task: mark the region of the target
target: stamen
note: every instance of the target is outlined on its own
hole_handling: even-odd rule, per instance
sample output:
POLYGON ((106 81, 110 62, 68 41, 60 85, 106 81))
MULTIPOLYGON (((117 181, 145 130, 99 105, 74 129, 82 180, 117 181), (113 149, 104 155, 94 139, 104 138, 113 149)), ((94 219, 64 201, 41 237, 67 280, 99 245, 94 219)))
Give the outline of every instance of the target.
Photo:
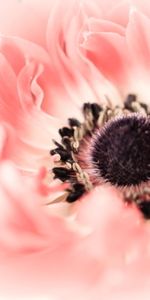
POLYGON ((77 183, 75 184, 73 184, 72 189, 73 190, 67 190, 70 192, 69 195, 68 195, 66 200, 70 203, 74 202, 75 201, 85 193, 85 188, 83 184, 77 183))
POLYGON ((72 172, 72 171, 66 168, 62 167, 56 167, 52 169, 53 172, 55 176, 54 177, 55 179, 59 179, 63 182, 67 181, 71 178, 72 172))
POLYGON ((96 123, 99 117, 100 111, 102 111, 102 107, 101 107, 96 103, 92 103, 91 106, 92 113, 93 115, 93 119, 94 123, 96 123))
POLYGON ((138 207, 142 213, 144 215, 145 219, 150 219, 150 201, 144 201, 142 200, 141 202, 137 204, 138 207))
POLYGON ((80 127, 81 125, 81 124, 77 119, 73 118, 69 118, 68 121, 69 122, 69 126, 74 127, 80 127))
POLYGON ((134 112, 134 106, 132 107, 133 104, 136 103, 136 96, 132 94, 129 94, 127 97, 126 102, 125 100, 124 106, 125 108, 132 112, 134 112))
POLYGON ((64 128, 59 129, 59 134, 60 132, 61 137, 66 137, 64 136, 70 137, 74 136, 73 135, 74 130, 71 128, 71 129, 67 127, 62 127, 64 128))

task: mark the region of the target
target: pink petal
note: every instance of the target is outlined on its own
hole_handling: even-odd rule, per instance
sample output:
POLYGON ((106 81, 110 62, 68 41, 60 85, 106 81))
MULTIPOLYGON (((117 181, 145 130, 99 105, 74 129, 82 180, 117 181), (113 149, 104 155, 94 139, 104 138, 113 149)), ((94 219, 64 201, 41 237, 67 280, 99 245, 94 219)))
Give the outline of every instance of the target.
POLYGON ((113 8, 117 6, 120 2, 120 0, 116 0, 115 2, 112 0, 100 1, 102 0, 95 0, 95 1, 97 5, 101 10, 103 15, 105 15, 113 8))
POLYGON ((111 99, 115 99, 116 103, 120 103, 120 96, 117 90, 113 84, 107 80, 86 56, 86 51, 83 51, 82 45, 83 39, 91 31, 95 32, 96 31, 106 31, 110 29, 113 31, 119 32, 120 34, 124 34, 124 29, 120 26, 119 26, 107 21, 100 21, 95 18, 88 18, 85 12, 85 2, 80 8, 78 13, 71 19, 70 25, 65 35, 66 51, 67 55, 73 63, 75 65, 74 68, 77 68, 86 80, 88 84, 92 89, 94 96, 90 100, 93 98, 93 101, 97 101, 106 102, 106 96, 111 99))
POLYGON ((136 10, 132 10, 130 16, 129 25, 128 23, 126 37, 127 41, 129 54, 131 58, 133 66, 133 71, 132 75, 131 84, 130 85, 132 90, 137 93, 137 94, 139 98, 144 100, 145 103, 149 103, 149 71, 150 45, 149 41, 150 37, 149 29, 148 29, 150 25, 150 20, 145 16, 136 10))
POLYGON ((36 149, 28 145, 22 141, 21 141, 16 132, 10 125, 5 123, 1 123, 0 127, 1 135, 0 152, 0 156, 2 160, 6 160, 10 159, 16 164, 17 168, 21 169, 23 171, 28 173, 28 176, 33 175, 31 176, 35 175, 41 166, 44 165, 49 169, 52 162, 51 162, 49 154, 45 151, 37 148, 36 149))
POLYGON ((50 59, 46 50, 39 45, 31 41, 28 41, 19 37, 9 36, 5 36, 1 35, 1 41, 0 46, 1 50, 5 56, 5 52, 8 59, 9 60, 10 58, 10 64, 15 65, 14 58, 16 54, 19 54, 19 57, 20 67, 22 67, 26 60, 29 59, 33 59, 37 62, 45 64, 49 64, 50 60, 50 59))
POLYGON ((129 71, 130 67, 129 62, 129 58, 127 55, 127 49, 126 45, 125 38, 118 34, 108 32, 110 33, 92 33, 87 36, 82 45, 83 49, 86 49, 87 58, 92 61, 99 70, 112 82, 118 87, 124 90, 125 86, 126 86, 129 79, 129 71))
POLYGON ((29 62, 25 66, 20 73, 18 77, 18 91, 21 104, 23 111, 23 119, 19 129, 22 140, 31 145, 33 145, 42 149, 50 149, 52 138, 58 138, 58 129, 60 126, 60 122, 47 114, 46 114, 40 110, 40 106, 43 99, 43 92, 36 80, 43 70, 42 64, 37 67, 33 62, 29 62), (22 129, 23 133, 21 134, 22 129), (31 125, 28 124, 33 124, 31 125))
POLYGON ((130 5, 129 1, 123 0, 124 1, 120 1, 116 6, 113 6, 111 10, 107 12, 105 18, 113 22, 123 26, 126 27, 128 23, 129 17, 130 5))
MULTIPOLYGON (((65 26, 70 23, 72 15, 74 14, 73 7, 75 7, 75 11, 77 9, 74 2, 70 4, 69 8, 70 16, 68 13, 67 16, 64 3, 61 8, 60 2, 55 4, 51 14, 49 20, 47 32, 47 42, 50 56, 54 70, 53 77, 55 78, 55 82, 53 85, 53 97, 55 97, 55 103, 52 107, 52 113, 61 114, 62 117, 66 117, 70 116, 70 111, 74 109, 74 117, 77 113, 81 117, 80 110, 81 105, 85 101, 90 101, 95 99, 95 96, 89 84, 87 83, 85 78, 81 75, 80 71, 74 65, 73 61, 70 60, 67 54, 64 49, 65 42, 69 43, 70 42, 65 40, 65 33, 62 27, 62 19, 65 15, 64 22, 65 26), (62 107, 66 107, 65 108, 62 115, 62 107), (54 32, 53 27, 56 27, 54 32), (60 105, 60 100, 61 98, 61 108, 60 105)), ((46 103, 46 110, 49 110, 46 103)), ((67 43, 66 45, 66 51, 67 49, 67 43)))
POLYGON ((137 8, 140 12, 144 13, 146 16, 150 17, 150 9, 149 0, 141 0, 143 1, 139 0, 132 0, 131 2, 133 7, 137 8))
MULTIPOLYGON (((39 102, 41 103, 36 105, 41 107, 46 113, 51 113, 53 112, 58 100, 61 98, 63 99, 63 94, 65 93, 65 100, 68 99, 68 102, 70 102, 69 95, 63 90, 65 89, 61 86, 61 82, 58 79, 58 74, 55 70, 51 68, 50 63, 50 59, 47 52, 39 46, 35 44, 19 38, 13 37, 2 37, 0 46, 2 52, 5 56, 13 68, 15 73, 20 76, 19 73, 22 73, 24 68, 26 64, 30 64, 30 62, 35 63, 38 68, 42 68, 39 75, 36 74, 38 81, 38 86, 36 84, 36 89, 38 88, 38 93, 41 94, 39 102), (15 57, 17 56, 18 58, 17 63, 15 57), (41 91, 44 95, 42 97, 41 91)), ((62 116, 62 109, 58 102, 58 110, 62 116)), ((29 72, 26 76, 30 76, 29 72)), ((79 111, 78 109, 75 110, 79 111)))
MULTIPOLYGON (((74 111, 74 116, 78 115, 80 119, 82 116, 80 110, 83 102, 97 101, 100 100, 104 102, 106 99, 104 95, 113 94, 113 98, 117 100, 119 97, 114 87, 94 68, 86 58, 82 56, 79 47, 80 39, 79 32, 88 16, 86 16, 87 11, 85 8, 85 3, 79 7, 73 2, 69 4, 66 0, 66 5, 68 5, 68 13, 66 13, 64 2, 61 8, 60 2, 56 4, 51 12, 48 26, 47 35, 47 40, 50 57, 52 60, 52 64, 54 68, 53 77, 54 80, 52 84, 53 87, 48 94, 49 96, 44 101, 42 105, 43 109, 64 119, 70 117, 70 111, 74 111), (48 100, 50 98, 55 98, 55 102, 50 108, 48 100), (61 21, 65 16, 62 28, 61 21), (53 26, 55 26, 55 33, 53 30, 53 26), (62 111, 62 106, 66 108, 62 111), (101 87, 100 89, 99 82, 101 82, 101 87), (60 100, 61 98, 61 107, 60 104, 60 100), (54 43, 51 43, 52 39, 54 43)), ((52 85, 47 84, 47 89, 52 85)), ((88 11, 90 14, 90 9, 88 11)), ((93 13, 92 8, 91 13, 93 13)))
MULTIPOLYGON (((147 239, 150 233, 148 224, 145 224, 135 207, 126 207, 118 198, 114 190, 103 187, 98 189, 90 197, 90 195, 79 204, 77 206, 78 213, 77 215, 78 221, 89 229, 89 235, 85 241, 86 247, 95 258, 100 259, 101 255, 103 256, 103 264, 108 266, 108 269, 104 271, 106 282, 107 291, 117 291, 117 286, 121 285, 122 293, 130 287, 132 289, 139 284, 139 289, 142 288, 143 284, 146 284, 147 276, 149 272, 149 243, 147 239), (118 280, 116 281, 114 276, 118 274, 118 280), (145 253, 144 260, 143 259, 143 252, 145 253), (137 272, 139 272, 137 277, 137 272)), ((101 277, 99 280, 99 286, 102 279, 101 277)))
POLYGON ((3 38, 1 42, 1 47, 4 54, 6 48, 6 54, 8 61, 2 53, 0 57, 1 64, 0 73, 0 110, 1 120, 13 126, 14 132, 11 130, 10 136, 15 136, 16 144, 15 146, 10 146, 14 149, 9 152, 15 163, 21 168, 33 170, 40 166, 41 163, 48 167, 50 160, 49 151, 52 144, 52 138, 58 139, 58 130, 61 126, 61 123, 57 120, 49 116, 41 110, 41 106, 44 96, 44 87, 42 79, 49 70, 49 61, 48 54, 40 47, 17 38, 3 38), (17 66, 13 64, 14 59, 14 55, 16 55, 16 51, 19 53, 18 58, 19 63, 17 66), (11 66, 18 68, 14 71, 11 66), (41 79, 39 84, 39 78, 41 79))
POLYGON ((42 202, 43 200, 40 194, 38 194, 28 179, 21 177, 19 173, 15 169, 11 162, 5 162, 1 164, 0 172, 1 176, 0 188, 1 200, 1 212, 0 225, 1 229, 0 240, 1 247, 0 253, 2 256, 4 248, 4 254, 19 253, 28 253, 34 251, 38 251, 42 248, 47 246, 53 249, 57 244, 65 243, 65 238, 61 241, 60 236, 58 239, 59 232, 56 236, 53 232, 52 223, 55 228, 60 226, 60 230, 66 230, 62 220, 47 214, 42 202))
POLYGON ((16 76, 11 67, 8 63, 5 58, 1 53, 0 55, 0 112, 1 120, 5 120, 10 122, 12 124, 17 127, 17 120, 14 116, 14 112, 18 115, 19 115, 20 109, 16 87, 17 81, 16 76))
POLYGON ((1 2, 0 7, 0 31, 5 35, 10 35, 19 36, 23 38, 27 39, 42 45, 45 46, 46 38, 46 29, 48 17, 51 5, 51 1, 44 0, 43 2, 37 0, 27 1, 29 0, 24 1, 12 0, 6 0, 5 2, 1 2))
POLYGON ((36 202, 32 199, 33 192, 26 183, 22 181, 10 166, 6 165, 2 167, 4 178, 0 186, 0 191, 2 191, 7 198, 3 204, 3 216, 0 223, 9 231, 8 239, 4 238, 1 230, 0 239, 10 249, 15 246, 14 250, 9 257, 7 251, 1 260, 0 277, 7 278, 7 282, 1 279, 1 286, 0 295, 9 297, 8 286, 14 288, 10 296, 19 297, 26 296, 27 298, 40 296, 53 297, 57 299, 67 300, 71 299, 92 299, 96 300, 99 298, 104 299, 126 299, 137 295, 141 295, 145 290, 145 300, 149 291, 149 237, 150 231, 134 207, 126 208, 113 190, 104 187, 96 190, 81 201, 76 204, 76 213, 77 211, 76 224, 68 220, 68 230, 62 219, 55 217, 47 216, 46 211, 41 208, 39 204, 39 197, 36 198, 36 202), (16 178, 21 187, 23 183, 26 190, 20 188, 16 190, 16 178), (38 238, 41 239, 40 245, 44 248, 39 248, 38 242, 38 238), (12 173, 14 179, 11 184, 10 177, 12 173), (36 239, 29 238, 32 233, 36 239), (27 289, 24 288, 24 282, 26 282, 27 289), (24 199, 18 199, 22 194, 24 199), (16 249, 18 255, 13 255, 16 249), (28 192, 28 199, 24 200, 28 192), (9 194, 12 200, 9 202, 9 194), (28 241, 26 238, 27 233, 28 241))
POLYGON ((149 44, 150 35, 149 31, 150 21, 147 17, 135 10, 134 9, 131 13, 129 23, 127 27, 127 38, 128 46, 132 59, 135 63, 137 67, 137 69, 145 69, 148 73, 149 59, 150 55, 149 44))
POLYGON ((89 30, 90 31, 96 33, 105 32, 109 32, 118 33, 120 35, 124 36, 125 34, 125 29, 120 25, 115 23, 108 20, 103 20, 102 18, 102 20, 94 18, 90 18, 87 23, 89 30))

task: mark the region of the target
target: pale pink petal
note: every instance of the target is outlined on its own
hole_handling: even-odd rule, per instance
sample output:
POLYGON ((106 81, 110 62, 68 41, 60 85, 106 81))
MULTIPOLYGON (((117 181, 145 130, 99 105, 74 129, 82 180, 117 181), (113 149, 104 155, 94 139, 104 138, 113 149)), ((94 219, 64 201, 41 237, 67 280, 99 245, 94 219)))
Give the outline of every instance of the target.
POLYGON ((130 88, 136 92, 140 99, 144 100, 145 103, 149 103, 149 79, 150 71, 149 73, 150 57, 150 45, 149 41, 150 39, 150 35, 149 30, 150 22, 149 18, 148 18, 139 12, 137 10, 133 9, 130 15, 130 19, 127 28, 126 39, 127 41, 129 54, 134 65, 132 76, 131 84, 129 85, 129 89, 130 88))
POLYGON ((117 24, 108 20, 102 20, 94 18, 90 18, 87 22, 88 28, 90 33, 91 32, 97 33, 104 32, 111 32, 118 33, 120 35, 124 36, 125 34, 125 29, 119 24, 117 24))
POLYGON ((54 68, 53 78, 55 78, 55 73, 57 69, 57 78, 53 85, 53 90, 50 90, 51 98, 55 98, 55 102, 50 108, 48 101, 44 100, 42 107, 47 111, 61 117, 62 119, 62 109, 63 103, 67 103, 63 112, 63 117, 70 117, 69 111, 73 110, 74 112, 73 116, 78 115, 81 119, 80 109, 83 102, 99 101, 106 102, 106 95, 113 94, 113 98, 117 100, 119 97, 113 86, 98 72, 94 68, 86 58, 81 57, 81 54, 79 50, 80 36, 79 38, 80 28, 82 28, 85 21, 88 17, 85 7, 85 2, 80 7, 76 7, 76 3, 72 2, 69 6, 69 11, 63 13, 65 6, 57 3, 54 6, 50 16, 47 33, 47 38, 50 57, 54 68), (56 22, 56 20, 61 20, 65 16, 63 27, 61 26, 62 22, 56 22), (55 26, 55 33, 53 30, 53 26, 55 26), (59 98, 61 100, 61 107, 59 98), (51 43, 52 39, 54 43, 51 43), (102 85, 99 85, 100 81, 102 85))
POLYGON ((4 4, 0 4, 0 30, 3 34, 18 35, 22 38, 1 36, 0 55, 0 165, 0 299, 31 299, 68 300, 72 299, 85 300, 97 300, 101 299, 110 300, 142 299, 149 300, 150 291, 149 284, 150 256, 150 229, 135 206, 126 206, 120 194, 111 187, 98 187, 70 207, 67 203, 63 204, 47 204, 59 193, 64 193, 65 186, 57 187, 56 183, 50 183, 52 174, 47 172, 53 162, 50 158, 49 151, 53 144, 52 139, 59 139, 58 130, 69 117, 76 117, 82 120, 81 108, 84 102, 95 101, 104 102, 108 97, 114 103, 119 103, 120 99, 130 92, 136 93, 140 97, 149 102, 149 19, 137 11, 139 10, 150 16, 148 1, 132 0, 133 1, 107 0, 84 1, 76 0, 53 1, 27 0, 20 1, 14 0, 6 0, 4 4), (22 172, 16 171, 11 159, 22 172), (58 115, 60 121, 49 115, 58 115), (47 48, 47 50, 35 44, 39 44, 47 48), (26 38, 32 42, 22 39, 26 38))
POLYGON ((18 75, 18 74, 24 65, 24 62, 25 60, 23 51, 18 47, 16 43, 16 39, 15 39, 11 37, 7 38, 9 37, 3 36, 1 34, 0 41, 0 51, 4 56, 11 66, 15 74, 18 75), (17 60, 16 58, 17 56, 17 60))
POLYGON ((100 21, 95 18, 89 18, 85 13, 85 2, 80 8, 78 13, 72 19, 69 27, 65 36, 65 44, 66 54, 72 62, 74 64, 74 68, 79 70, 82 75, 87 81, 89 85, 92 89, 94 93, 93 101, 106 102, 106 98, 113 99, 116 103, 120 103, 120 96, 117 90, 113 84, 106 79, 101 73, 87 57, 86 54, 86 49, 84 52, 82 46, 84 36, 85 37, 92 31, 105 31, 112 27, 112 31, 116 31, 120 33, 120 34, 124 34, 124 29, 120 26, 114 24, 107 21, 100 21))
POLYGON ((60 218, 52 216, 48 216, 46 212, 40 205, 39 198, 36 198, 36 203, 32 198, 33 192, 26 183, 21 180, 11 166, 5 164, 0 170, 4 174, 4 178, 0 186, 0 190, 6 198, 3 204, 3 215, 1 219, 1 223, 9 232, 8 239, 3 239, 3 233, 0 234, 0 240, 5 246, 7 250, 13 247, 14 251, 9 257, 6 251, 1 261, 0 276, 3 274, 7 281, 1 279, 1 286, 0 295, 10 297, 8 290, 8 286, 13 288, 11 295, 16 299, 23 296, 30 297, 44 296, 62 300, 77 299, 119 299, 125 299, 129 298, 133 295, 142 294, 145 288, 145 300, 149 293, 149 281, 148 276, 150 264, 149 261, 149 236, 150 232, 148 227, 144 222, 134 207, 127 208, 112 189, 102 188, 96 190, 90 195, 81 200, 76 206, 76 221, 69 221, 66 223, 60 218), (16 190, 15 180, 20 183, 20 187, 24 185, 26 192, 20 188, 16 190), (27 192, 29 197, 24 201, 20 200, 20 195, 25 200, 27 192), (10 181, 8 174, 13 176, 14 180, 10 181), (37 247, 39 239, 41 239, 40 245, 42 248, 37 247), (14 198, 9 202, 9 195, 14 198), (24 282, 28 288, 25 289, 24 282), (31 240, 29 235, 33 235, 31 240))
MULTIPOLYGON (((41 94, 40 105, 43 110, 47 113, 53 113, 54 109, 56 105, 60 99, 64 99, 70 103, 69 95, 61 84, 61 80, 58 78, 58 74, 54 67, 52 70, 50 63, 50 58, 45 50, 39 46, 35 44, 19 38, 15 37, 1 37, 1 43, 0 47, 2 52, 5 56, 9 62, 12 67, 14 68, 14 72, 20 77, 20 71, 22 75, 26 63, 30 64, 31 60, 39 69, 39 64, 41 70, 39 75, 38 82, 39 85, 38 90, 43 93, 43 98, 41 94), (18 59, 17 63, 15 58, 17 54, 18 59)), ((58 115, 62 114, 62 108, 59 103, 57 106, 59 111, 58 115)), ((70 109, 74 108, 73 107, 71 102, 70 109)), ((30 71, 26 76, 30 76, 30 71)), ((69 107, 67 111, 70 111, 69 107)), ((57 108, 56 110, 56 116, 57 114, 57 108)), ((76 111, 79 112, 78 108, 76 111)))
POLYGON ((112 0, 100 1, 102 0, 95 0, 95 1, 97 5, 101 10, 103 15, 106 15, 111 9, 115 7, 121 2, 123 1, 121 0, 115 0, 115 2, 112 0))
POLYGON ((149 30, 150 22, 149 18, 148 18, 136 10, 133 9, 131 12, 130 19, 127 28, 127 38, 128 46, 132 59, 135 63, 137 68, 148 71, 148 69, 150 62, 149 60, 150 56, 150 35, 149 30))
POLYGON ((129 19, 130 3, 129 1, 124 0, 119 2, 118 3, 117 5, 112 7, 111 10, 109 10, 106 14, 105 18, 111 21, 113 21, 113 22, 123 26, 126 27, 129 19))
POLYGON ((80 206, 78 203, 76 208, 78 211, 77 217, 80 223, 85 225, 89 224, 89 235, 85 241, 84 240, 86 250, 90 251, 90 254, 93 253, 93 257, 99 259, 103 256, 104 275, 98 279, 97 285, 99 292, 101 289, 100 281, 104 283, 104 292, 108 291, 108 295, 110 295, 112 291, 115 293, 119 292, 118 288, 120 285, 120 291, 122 294, 129 289, 134 289, 136 294, 137 282, 139 285, 139 289, 142 289, 143 285, 148 285, 148 276, 150 264, 149 261, 149 242, 147 239, 150 233, 148 225, 144 221, 135 207, 128 207, 122 202, 118 200, 116 193, 113 189, 102 188, 96 190, 94 194, 83 200, 80 206), (143 259, 143 252, 145 253, 144 260, 143 259))
POLYGON ((86 54, 88 59, 92 61, 99 70, 112 82, 117 86, 120 91, 124 91, 124 89, 128 82, 129 78, 129 71, 130 69, 129 58, 127 55, 127 50, 125 38, 115 33, 105 33, 89 33, 85 39, 82 45, 83 49, 86 49, 86 54))
POLYGON ((21 136, 22 140, 26 141, 27 143, 43 149, 43 148, 48 150, 50 146, 52 138, 58 138, 58 130, 61 123, 57 120, 41 111, 39 106, 43 99, 43 92, 38 84, 37 85, 36 79, 40 74, 43 70, 42 65, 37 67, 33 62, 28 62, 24 68, 23 68, 18 77, 18 91, 21 105, 24 109, 24 117, 20 126, 19 131, 23 130, 23 134, 21 136), (37 87, 35 92, 35 85, 37 87), (30 126, 27 124, 33 124, 30 126), (35 84, 36 81, 36 85, 35 84), (34 85, 34 89, 33 88, 34 85))
MULTIPOLYGON (((66 231, 67 229, 63 219, 48 214, 44 205, 42 194, 37 193, 36 185, 34 185, 27 179, 21 176, 15 169, 12 163, 6 160, 5 162, 1 163, 0 170, 1 177, 0 186, 1 202, 0 200, 1 212, 0 225, 1 229, 0 240, 0 255, 10 255, 18 253, 30 253, 33 251, 38 251, 44 248, 48 247, 51 251, 63 243, 68 239, 68 236, 60 238, 60 232, 66 231), (60 226, 60 231, 56 232, 54 232, 52 228, 56 228, 60 226)), ((32 180, 36 182, 36 178, 32 180)))
POLYGON ((0 112, 1 120, 5 120, 8 121, 16 127, 18 126, 17 121, 18 121, 14 116, 14 111, 18 116, 20 112, 20 108, 16 87, 17 81, 16 76, 11 67, 8 63, 5 58, 1 53, 0 55, 0 112))
MULTIPOLYGON (((28 295, 28 300, 32 293, 36 296, 45 294, 47 296, 51 297, 54 289, 56 295, 57 294, 56 283, 56 279, 60 266, 63 265, 61 270, 63 274, 67 259, 67 249, 72 248, 79 238, 79 234, 72 232, 62 218, 47 214, 46 208, 43 204, 43 199, 32 186, 30 182, 21 177, 19 173, 15 170, 13 165, 9 162, 3 162, 0 167, 0 175, 1 179, 0 184, 0 191, 1 199, 0 204, 1 208, 0 212, 1 216, 0 221, 0 262, 1 266, 0 271, 1 284, 0 295, 7 296, 9 300, 9 292, 7 288, 13 286, 11 297, 16 299, 20 296, 21 298, 28 295), (26 285, 29 289, 24 290, 24 279, 26 278, 26 285), (7 281, 2 279, 2 274, 6 273, 7 281), (16 289, 16 284, 18 285, 18 289, 16 289)), ((61 275, 58 281, 59 281, 61 287, 61 275)))
MULTIPOLYGON (((58 139, 58 130, 61 126, 61 122, 51 117, 40 109, 44 96, 44 89, 42 78, 39 84, 38 78, 45 77, 45 70, 49 72, 49 66, 48 64, 49 60, 48 56, 43 49, 35 45, 16 38, 12 38, 2 39, 1 46, 3 53, 6 48, 7 50, 7 59, 1 52, 0 59, 1 66, 0 71, 0 109, 1 121, 7 122, 14 127, 14 132, 9 134, 15 136, 17 148, 12 146, 11 158, 21 169, 32 170, 37 169, 41 163, 49 168, 50 158, 49 151, 52 145, 52 138, 58 139), (17 50, 20 54, 20 63, 17 67, 17 72, 15 73, 11 66, 17 50), (15 50, 10 55, 11 49, 15 50), (8 61, 8 60, 10 60, 10 65, 8 61)), ((14 141, 13 139, 12 144, 13 146, 14 141)))
POLYGON ((131 4, 133 8, 136 8, 147 16, 150 17, 150 5, 149 0, 141 0, 143 1, 139 0, 131 0, 131 4))
POLYGON ((24 63, 26 59, 33 59, 39 63, 48 64, 50 63, 50 59, 47 52, 44 48, 37 44, 31 41, 28 41, 19 37, 13 36, 7 36, 1 35, 0 48, 4 55, 6 50, 6 56, 8 57, 8 61, 10 58, 10 64, 14 65, 14 56, 19 53, 19 57, 20 67, 24 66, 23 65, 23 61, 24 63), (16 50, 16 54, 15 52, 16 50))
MULTIPOLYGON (((69 59, 65 50, 65 43, 66 43, 64 35, 65 33, 61 25, 62 24, 62 20, 64 17, 64 25, 66 28, 66 24, 69 24, 69 21, 74 13, 73 8, 75 5, 75 10, 76 12, 76 7, 74 2, 70 3, 69 12, 70 10, 69 20, 68 19, 66 13, 64 4, 61 5, 56 2, 52 11, 51 12, 48 25, 47 34, 47 40, 50 58, 51 58, 54 70, 57 72, 56 85, 56 89, 54 85, 54 89, 53 93, 55 97, 55 101, 52 108, 56 113, 60 110, 61 112, 60 103, 64 107, 65 104, 65 109, 63 112, 63 116, 69 117, 69 110, 74 110, 74 115, 77 114, 81 117, 80 110, 81 105, 85 101, 90 101, 91 99, 95 100, 95 96, 90 86, 86 81, 84 77, 81 75, 80 70, 74 66, 74 63, 69 59), (53 27, 56 27, 54 32, 53 27), (55 96, 57 91, 57 97, 55 96), (57 108, 55 109, 54 104, 57 108)), ((47 103, 46 105, 46 110, 49 110, 47 103)), ((66 49, 67 51, 67 44, 66 49)))
MULTIPOLYGON (((28 176, 32 175, 32 176, 36 174, 38 170, 41 166, 45 165, 49 172, 50 167, 52 163, 49 153, 49 151, 45 151, 37 148, 32 147, 28 145, 22 141, 21 140, 18 135, 14 128, 9 125, 9 124, 1 122, 0 128, 1 134, 0 157, 3 161, 7 159, 12 160, 19 169, 28 174, 28 176)), ((50 175, 49 177, 49 182, 50 180, 50 175)))
POLYGON ((23 38, 27 39, 42 45, 42 46, 46 46, 46 29, 49 12, 51 7, 52 1, 48 1, 46 0, 42 1, 42 2, 38 0, 34 1, 34 0, 30 1, 26 0, 25 1, 17 0, 7 0, 0 3, 0 32, 5 35, 12 35, 19 36, 23 38))

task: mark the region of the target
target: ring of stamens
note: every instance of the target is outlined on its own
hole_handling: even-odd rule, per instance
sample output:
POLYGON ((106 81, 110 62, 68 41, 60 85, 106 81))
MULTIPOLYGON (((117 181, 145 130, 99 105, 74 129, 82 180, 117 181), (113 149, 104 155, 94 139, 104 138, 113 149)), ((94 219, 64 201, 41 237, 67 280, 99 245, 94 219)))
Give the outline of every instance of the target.
MULTIPOLYGON (((122 107, 117 106, 113 107, 106 105, 107 106, 102 106, 96 103, 85 103, 82 108, 84 119, 82 123, 78 120, 74 118, 68 119, 68 126, 60 129, 59 133, 61 137, 61 142, 53 141, 56 147, 50 151, 51 156, 59 155, 59 159, 57 159, 56 165, 53 169, 54 178, 58 178, 63 182, 70 182, 70 187, 67 191, 66 201, 71 202, 75 201, 79 198, 85 193, 89 191, 94 187, 91 181, 87 172, 81 168, 80 162, 78 159, 78 155, 80 148, 81 143, 84 139, 92 136, 94 132, 97 128, 101 128, 110 120, 117 116, 126 115, 133 113, 138 113, 142 114, 146 116, 150 115, 149 107, 145 104, 138 101, 135 95, 128 95, 122 107)), ((124 194, 126 202, 135 201, 140 208, 142 202, 141 198, 150 200, 150 189, 145 187, 144 186, 142 192, 133 193, 129 191, 124 194)), ((150 201, 145 201, 149 205, 150 201)), ((149 214, 150 216, 150 208, 148 208, 149 214)), ((143 211, 148 209, 144 207, 143 211)))

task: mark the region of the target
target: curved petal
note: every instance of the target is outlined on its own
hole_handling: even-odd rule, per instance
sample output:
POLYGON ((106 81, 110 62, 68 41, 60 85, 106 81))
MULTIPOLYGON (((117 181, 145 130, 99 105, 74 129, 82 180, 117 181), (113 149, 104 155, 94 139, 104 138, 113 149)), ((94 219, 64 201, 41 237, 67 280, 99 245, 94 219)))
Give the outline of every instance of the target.
POLYGON ((41 97, 43 96, 43 92, 41 90, 40 86, 36 84, 36 92, 34 89, 34 96, 33 93, 33 81, 35 84, 37 78, 43 69, 40 65, 36 70, 36 66, 33 62, 29 62, 22 70, 19 75, 18 80, 18 89, 19 97, 21 102, 21 106, 24 108, 23 113, 22 123, 19 128, 20 135, 22 140, 31 145, 33 145, 38 148, 45 149, 49 150, 53 138, 58 138, 58 131, 61 123, 57 120, 41 111, 37 106, 39 103, 39 99, 41 103, 41 97), (39 91, 36 96, 37 86, 39 91), (22 129, 23 131, 21 135, 22 129))
POLYGON ((26 59, 33 59, 39 63, 48 64, 50 63, 50 59, 48 53, 44 48, 37 44, 32 41, 28 41, 19 37, 13 36, 6 36, 1 34, 0 47, 1 52, 5 55, 6 52, 6 57, 8 57, 8 61, 13 65, 15 56, 19 54, 19 58, 23 59, 20 65, 22 66, 26 59), (10 58, 10 62, 9 60, 10 58))
POLYGON ((58 138, 58 130, 61 126, 61 122, 49 116, 40 109, 41 103, 43 99, 43 91, 41 87, 38 83, 38 78, 43 70, 42 65, 35 67, 35 64, 31 63, 24 67, 17 78, 11 67, 5 57, 0 53, 0 62, 1 66, 0 71, 0 111, 1 121, 6 122, 14 127, 14 132, 12 135, 17 135, 17 150, 11 145, 14 150, 12 150, 11 157, 18 166, 20 168, 33 170, 39 168, 43 164, 48 167, 50 163, 49 151, 52 146, 52 138, 58 138), (18 82, 18 91, 17 88, 17 80, 18 82))
MULTIPOLYGON (((40 101, 40 107, 47 113, 58 115, 57 114, 57 110, 59 116, 62 115, 62 108, 58 102, 60 98, 61 99, 65 98, 64 102, 67 98, 68 104, 70 101, 69 96, 66 92, 64 86, 61 85, 60 80, 58 80, 58 74, 57 70, 51 68, 50 63, 50 58, 48 54, 44 49, 37 45, 17 37, 6 37, 2 36, 1 38, 0 49, 3 54, 9 63, 12 67, 17 76, 21 76, 18 74, 22 71, 28 61, 29 62, 34 61, 36 65, 42 65, 43 73, 41 69, 41 75, 38 79, 38 84, 41 89, 38 91, 44 93, 40 101), (16 56, 19 58, 16 60, 16 56), (56 108, 55 112, 54 110, 55 106, 56 108), (56 110, 56 114, 55 113, 56 110)), ((72 106, 71 109, 72 111, 72 106)), ((65 114, 65 109, 64 112, 65 114)))
POLYGON ((88 58, 86 54, 86 49, 84 52, 82 47, 83 39, 91 32, 109 31, 110 27, 112 32, 116 32, 124 36, 124 29, 120 26, 108 21, 102 20, 101 21, 96 18, 92 17, 88 18, 85 14, 85 8, 83 4, 79 10, 78 14, 73 17, 66 35, 65 34, 66 47, 66 51, 67 55, 72 62, 86 80, 88 84, 91 88, 94 94, 93 101, 103 102, 105 103, 109 97, 113 102, 120 103, 121 98, 117 90, 113 84, 104 77, 100 71, 88 58))
POLYGON ((70 14, 67 12, 66 14, 64 2, 62 5, 56 2, 52 11, 51 12, 48 25, 47 34, 47 41, 49 52, 50 57, 55 71, 53 72, 57 72, 56 85, 54 92, 56 93, 56 87, 58 96, 55 100, 55 104, 58 110, 58 100, 60 104, 59 95, 60 95, 62 106, 65 105, 67 110, 63 112, 67 117, 70 116, 69 111, 72 110, 80 116, 82 117, 80 113, 80 108, 83 102, 91 101, 91 99, 95 100, 95 96, 89 84, 84 77, 80 74, 80 69, 78 70, 73 61, 69 59, 69 58, 66 52, 67 48, 65 37, 65 33, 63 30, 70 23, 72 15, 78 13, 78 7, 73 1, 69 6, 69 10, 70 14), (61 25, 62 21, 62 17, 64 20, 64 24, 63 29, 61 25), (53 29, 55 26, 55 32, 53 29))
POLYGON ((129 70, 130 70, 129 58, 127 55, 127 49, 126 45, 125 38, 115 33, 89 33, 83 43, 82 46, 86 51, 87 58, 94 63, 97 68, 112 82, 116 85, 121 92, 126 92, 125 88, 128 82, 130 74, 129 70))
POLYGON ((88 27, 89 31, 89 32, 98 33, 103 32, 107 32, 116 33, 123 36, 125 35, 125 29, 119 24, 117 24, 109 20, 99 19, 93 18, 89 18, 89 19, 86 23, 88 27))

